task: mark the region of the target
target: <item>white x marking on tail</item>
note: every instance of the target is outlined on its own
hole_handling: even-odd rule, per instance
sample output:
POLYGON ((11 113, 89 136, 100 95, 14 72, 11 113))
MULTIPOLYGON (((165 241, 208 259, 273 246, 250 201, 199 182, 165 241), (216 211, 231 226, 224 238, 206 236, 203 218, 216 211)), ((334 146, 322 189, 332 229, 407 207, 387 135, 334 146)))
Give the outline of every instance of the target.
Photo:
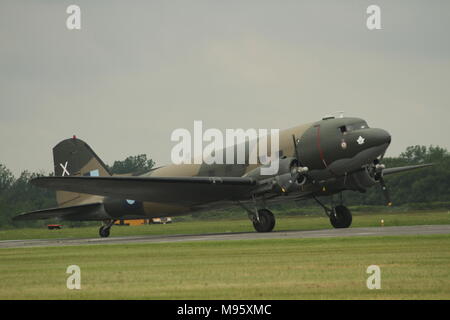
POLYGON ((63 170, 62 175, 63 176, 67 175, 65 174, 69 175, 70 175, 70 174, 67 169, 68 161, 66 161, 64 165, 61 162, 60 165, 63 170))

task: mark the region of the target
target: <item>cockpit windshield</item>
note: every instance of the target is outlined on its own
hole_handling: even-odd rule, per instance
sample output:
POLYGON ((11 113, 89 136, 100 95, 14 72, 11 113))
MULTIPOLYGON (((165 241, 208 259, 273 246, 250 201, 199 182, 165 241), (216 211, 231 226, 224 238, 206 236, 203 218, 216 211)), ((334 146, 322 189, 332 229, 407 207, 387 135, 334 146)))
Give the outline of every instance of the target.
POLYGON ((342 133, 349 132, 356 130, 364 129, 369 127, 366 121, 361 121, 352 124, 348 124, 341 127, 340 128, 340 129, 342 133))

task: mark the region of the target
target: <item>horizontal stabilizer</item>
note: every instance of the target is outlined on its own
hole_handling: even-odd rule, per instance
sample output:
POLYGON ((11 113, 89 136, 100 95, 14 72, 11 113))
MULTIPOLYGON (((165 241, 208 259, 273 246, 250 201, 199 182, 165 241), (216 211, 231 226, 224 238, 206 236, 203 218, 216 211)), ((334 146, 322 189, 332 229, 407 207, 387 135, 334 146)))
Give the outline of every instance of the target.
POLYGON ((156 202, 174 203, 188 205, 192 205, 214 201, 233 199, 253 190, 257 187, 256 180, 246 177, 200 177, 196 176, 194 177, 42 177, 32 180, 31 183, 37 186, 55 190, 59 190, 125 199, 156 202))
POLYGON ((422 164, 418 165, 415 165, 399 167, 389 168, 383 170, 383 175, 385 176, 387 175, 399 173, 407 171, 414 170, 427 167, 433 166, 433 164, 422 164))
POLYGON ((66 219, 70 217, 72 219, 79 220, 76 218, 82 218, 88 215, 93 215, 101 207, 102 203, 92 203, 88 204, 68 207, 54 208, 35 211, 21 214, 13 218, 14 221, 35 220, 47 219, 54 218, 59 218, 66 219))

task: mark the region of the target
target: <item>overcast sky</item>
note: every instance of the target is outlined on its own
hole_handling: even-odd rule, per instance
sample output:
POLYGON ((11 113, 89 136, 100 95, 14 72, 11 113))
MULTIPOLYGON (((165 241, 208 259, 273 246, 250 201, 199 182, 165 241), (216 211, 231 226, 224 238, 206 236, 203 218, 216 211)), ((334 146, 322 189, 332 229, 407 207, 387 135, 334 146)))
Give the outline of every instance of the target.
POLYGON ((438 145, 450 149, 450 39, 450 1, 378 1, 300 1, 212 1, 185 0, 181 1, 43 1, 1 0, 0 8, 0 161, 17 175, 23 170, 53 171, 52 147, 60 141, 75 134, 89 144, 106 163, 146 152, 159 166, 170 163, 170 151, 175 143, 170 141, 170 133, 177 128, 193 129, 193 120, 202 120, 206 128, 285 128, 319 119, 330 112, 344 110, 346 115, 365 118, 372 127, 381 127, 389 131, 393 139, 387 155, 397 155, 409 145, 438 145), (369 31, 366 26, 366 9, 371 3, 381 6, 381 30, 369 31), (81 30, 68 30, 66 9, 71 3, 81 6, 81 30))

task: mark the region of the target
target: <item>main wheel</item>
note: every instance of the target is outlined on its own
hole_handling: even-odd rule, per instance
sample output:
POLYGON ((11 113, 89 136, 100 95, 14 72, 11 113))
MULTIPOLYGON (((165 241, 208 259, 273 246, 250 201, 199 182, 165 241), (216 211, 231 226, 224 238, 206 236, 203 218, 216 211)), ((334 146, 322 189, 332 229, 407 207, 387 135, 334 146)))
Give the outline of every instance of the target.
POLYGON ((110 234, 110 228, 107 228, 103 226, 101 228, 100 226, 99 233, 100 237, 103 237, 104 238, 109 236, 110 234))
POLYGON ((335 207, 333 211, 330 215, 330 221, 333 227, 336 228, 347 228, 351 225, 352 221, 352 215, 350 211, 347 207, 342 205, 339 205, 335 207))
POLYGON ((256 231, 259 232, 271 232, 273 229, 275 225, 275 218, 273 214, 270 210, 264 209, 259 209, 258 212, 259 217, 259 221, 257 220, 253 220, 253 225, 256 231))

